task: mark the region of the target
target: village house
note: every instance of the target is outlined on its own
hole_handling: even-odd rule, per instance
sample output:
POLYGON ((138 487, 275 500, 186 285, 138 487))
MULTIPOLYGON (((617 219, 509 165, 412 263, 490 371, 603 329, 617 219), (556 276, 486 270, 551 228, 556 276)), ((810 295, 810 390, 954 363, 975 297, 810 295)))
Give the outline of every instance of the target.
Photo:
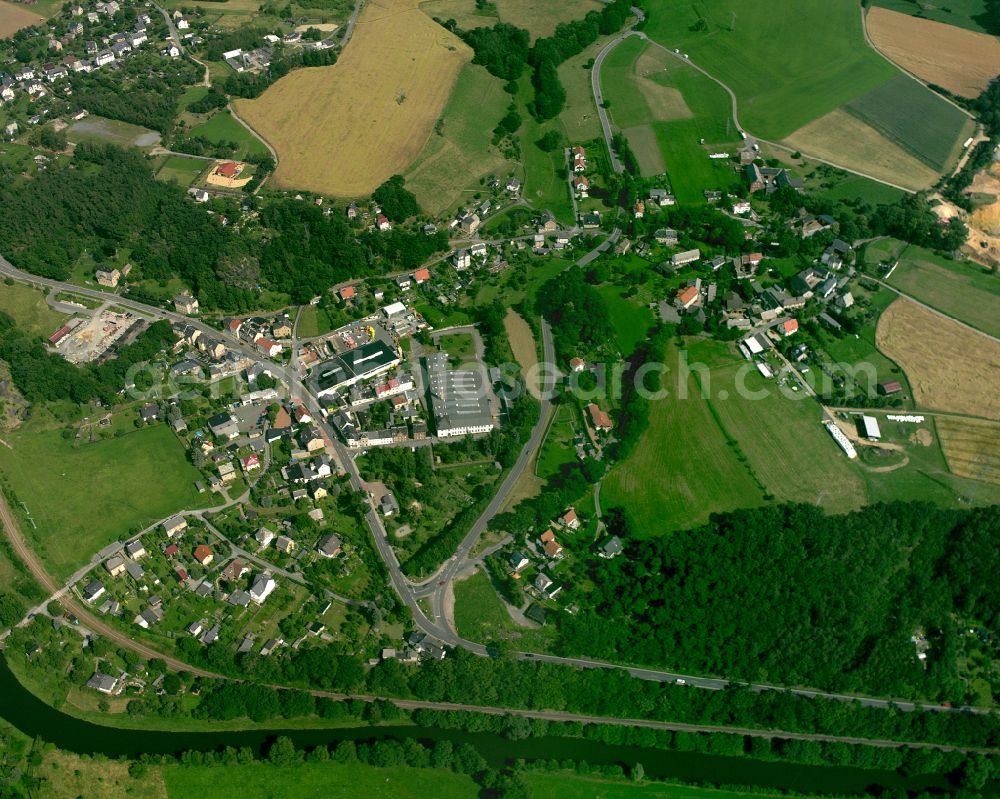
POLYGON ((198 563, 204 567, 209 565, 214 560, 214 554, 211 548, 207 545, 201 544, 196 547, 194 551, 194 558, 198 563))
POLYGON ((197 299, 187 294, 182 294, 175 297, 173 301, 176 311, 183 314, 191 314, 196 313, 199 309, 199 303, 197 299))
POLYGON ((161 526, 168 538, 172 538, 178 535, 188 528, 187 520, 181 516, 174 516, 164 521, 161 526))
POLYGON ((105 567, 109 574, 113 578, 119 576, 125 572, 125 560, 120 556, 116 555, 105 562, 105 567))
POLYGON ((613 426, 609 415, 594 403, 590 403, 587 407, 591 422, 594 428, 599 431, 610 431, 613 426))

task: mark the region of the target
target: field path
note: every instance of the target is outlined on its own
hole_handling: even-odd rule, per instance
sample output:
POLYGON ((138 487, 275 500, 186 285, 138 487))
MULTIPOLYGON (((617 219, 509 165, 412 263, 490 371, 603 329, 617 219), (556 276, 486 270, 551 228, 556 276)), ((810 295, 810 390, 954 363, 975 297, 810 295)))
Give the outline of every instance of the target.
POLYGON ((744 143, 746 147, 752 147, 757 141, 774 148, 790 153, 798 151, 806 158, 899 190, 912 195, 914 190, 885 180, 872 175, 814 155, 778 142, 768 140, 754 136, 740 124, 738 113, 738 100, 734 91, 725 83, 697 64, 691 61, 686 55, 677 53, 661 44, 649 38, 644 32, 634 32, 642 39, 695 69, 724 89, 730 97, 732 108, 732 117, 737 130, 744 136, 744 143))
MULTIPOLYGON (((922 85, 927 89, 959 110, 970 119, 976 120, 976 117, 949 97, 937 92, 934 87, 892 59, 878 48, 871 39, 868 28, 868 9, 862 4, 861 8, 862 20, 862 29, 865 41, 869 48, 894 67, 922 85)), ((977 121, 977 130, 979 129, 977 121)))

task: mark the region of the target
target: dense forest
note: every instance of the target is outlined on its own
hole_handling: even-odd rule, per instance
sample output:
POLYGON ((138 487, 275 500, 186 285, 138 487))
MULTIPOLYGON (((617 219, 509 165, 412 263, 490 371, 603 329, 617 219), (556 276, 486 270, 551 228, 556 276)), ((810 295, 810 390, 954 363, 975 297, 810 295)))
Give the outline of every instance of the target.
POLYGON ((878 694, 962 701, 965 691, 956 674, 956 623, 953 614, 995 630, 1000 620, 1000 554, 994 537, 1000 526, 1000 507, 963 511, 943 510, 920 502, 872 506, 844 516, 828 516, 814 506, 790 505, 741 511, 716 517, 699 529, 629 543, 625 558, 591 564, 592 593, 580 612, 560 620, 559 649, 562 653, 657 665, 732 678, 878 694), (919 660, 911 635, 923 629, 931 645, 924 663, 919 660))
POLYGON ((295 303, 304 303, 342 279, 415 268, 448 245, 446 232, 428 236, 421 231, 396 228, 389 232, 359 231, 349 226, 342 213, 325 215, 319 207, 289 199, 274 199, 261 212, 260 221, 267 229, 267 237, 241 235, 189 199, 182 188, 155 180, 141 154, 111 146, 80 143, 69 166, 52 167, 29 181, 11 181, 0 188, 0 206, 5 224, 0 227, 0 249, 19 269, 64 281, 85 252, 96 258, 111 258, 122 248, 127 248, 135 269, 132 278, 164 281, 176 275, 189 285, 205 308, 245 313, 258 307, 260 277, 274 290, 287 293, 295 303))

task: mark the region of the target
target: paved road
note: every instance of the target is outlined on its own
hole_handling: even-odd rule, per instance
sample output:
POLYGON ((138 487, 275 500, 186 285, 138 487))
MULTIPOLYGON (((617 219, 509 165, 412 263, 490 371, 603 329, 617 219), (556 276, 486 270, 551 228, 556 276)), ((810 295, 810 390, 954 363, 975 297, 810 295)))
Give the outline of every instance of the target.
MULTIPOLYGON (((685 54, 677 52, 649 38, 643 31, 628 31, 611 43, 596 59, 592 76, 595 98, 602 121, 602 127, 606 126, 606 118, 601 105, 603 101, 598 83, 598 61, 602 61, 606 51, 612 48, 630 35, 635 35, 652 45, 661 49, 671 56, 690 66, 721 87, 729 95, 731 103, 731 114, 736 128, 743 136, 745 146, 752 147, 757 141, 789 153, 795 152, 796 149, 777 142, 755 137, 742 126, 739 121, 738 101, 735 93, 729 86, 706 70, 692 61, 685 54)), ((885 180, 872 175, 808 153, 800 148, 798 150, 807 158, 900 190, 913 195, 914 190, 885 180)), ((610 125, 605 130, 605 137, 610 145, 610 125)), ((612 153, 613 161, 616 156, 612 153)))
POLYGON ((613 144, 613 133, 605 105, 600 82, 600 75, 604 60, 611 51, 627 38, 638 33, 629 30, 617 37, 606 45, 597 56, 591 71, 591 80, 592 90, 612 166, 615 173, 620 174, 624 172, 624 166, 620 160, 613 144))
MULTIPOLYGON (((478 655, 488 655, 485 645, 463 639, 448 627, 441 614, 433 623, 418 605, 413 586, 402 573, 379 516, 370 503, 366 519, 372 531, 377 550, 387 566, 394 589, 412 613, 415 625, 428 634, 446 644, 462 647, 478 655)), ((564 658, 536 653, 520 653, 519 657, 585 668, 622 670, 637 678, 663 682, 682 681, 693 687, 718 690, 729 684, 728 680, 661 670, 638 668, 584 658, 564 658)), ((308 392, 297 376, 287 372, 281 376, 289 385, 293 395, 302 400, 333 444, 355 490, 362 491, 362 482, 352 457, 325 421, 316 398, 308 392)), ((163 318, 192 325, 226 341, 229 346, 282 371, 244 342, 190 317, 120 298, 115 303, 149 317, 163 318)), ((147 658, 160 656, 173 668, 216 677, 172 658, 168 658, 129 638, 91 615, 86 609, 67 597, 66 604, 97 632, 147 658)), ((450 559, 439 579, 446 589, 450 579, 461 569, 482 530, 503 504, 512 482, 505 481, 498 495, 479 521, 459 548, 465 557, 450 559)), ((43 587, 54 593, 58 588, 24 540, 5 503, 0 505, 0 518, 5 524, 16 550, 43 587)), ((917 706, 912 702, 818 691, 805 688, 786 689, 768 684, 746 684, 753 690, 787 690, 807 698, 820 696, 847 701, 857 701, 866 706, 914 710, 917 706)), ((0 256, 0 273, 25 282, 103 300, 108 296, 101 292, 23 273, 0 256)), ((519 458, 521 472, 540 442, 537 426, 519 458)), ((543 329, 543 345, 546 360, 554 364, 555 357, 550 334, 546 325, 543 329)), ((923 705, 924 708, 942 711, 990 712, 982 709, 923 705)), ((443 591, 433 599, 435 607, 443 607, 443 591)))

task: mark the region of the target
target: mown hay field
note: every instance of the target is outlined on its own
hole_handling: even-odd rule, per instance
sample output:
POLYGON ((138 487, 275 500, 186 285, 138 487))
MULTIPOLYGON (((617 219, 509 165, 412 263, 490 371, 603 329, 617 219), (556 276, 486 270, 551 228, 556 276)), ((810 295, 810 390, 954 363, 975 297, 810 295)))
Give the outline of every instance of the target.
POLYGON ((940 417, 937 421, 937 427, 943 451, 952 472, 959 476, 1000 485, 1000 425, 988 421, 950 417, 940 417))
POLYGON ((907 189, 922 190, 930 187, 938 180, 938 173, 933 169, 858 118, 844 110, 837 109, 799 129, 784 140, 785 144, 800 150, 807 155, 826 160, 907 189))
POLYGON ((0 39, 9 37, 21 29, 44 22, 45 18, 21 5, 0 1, 0 39))
POLYGON ((364 8, 353 36, 335 66, 297 70, 279 80, 259 98, 236 102, 236 112, 275 148, 280 162, 272 180, 279 187, 292 187, 343 197, 367 195, 390 176, 404 171, 419 155, 451 94, 462 65, 471 59, 471 51, 465 44, 418 9, 415 0, 379 0, 364 8))
POLYGON ((633 37, 623 42, 606 59, 601 74, 603 93, 609 104, 611 121, 623 131, 635 154, 643 176, 667 173, 673 190, 681 202, 703 202, 703 189, 729 189, 736 181, 730 168, 708 158, 714 149, 728 150, 739 140, 731 115, 730 99, 723 89, 703 75, 662 50, 633 37))
POLYGON ((867 12, 866 21, 869 35, 876 48, 901 67, 925 81, 942 87, 955 94, 969 98, 976 98, 1000 72, 1000 40, 993 36, 874 6, 867 12))
POLYGON ((901 75, 847 104, 846 109, 934 169, 941 171, 952 161, 957 159, 963 140, 974 131, 974 123, 962 110, 929 91, 918 82, 907 76, 901 75))
POLYGON ((918 409, 940 410, 1000 420, 1000 343, 905 299, 898 299, 883 312, 879 321, 876 336, 878 348, 902 367, 907 375, 918 409))

